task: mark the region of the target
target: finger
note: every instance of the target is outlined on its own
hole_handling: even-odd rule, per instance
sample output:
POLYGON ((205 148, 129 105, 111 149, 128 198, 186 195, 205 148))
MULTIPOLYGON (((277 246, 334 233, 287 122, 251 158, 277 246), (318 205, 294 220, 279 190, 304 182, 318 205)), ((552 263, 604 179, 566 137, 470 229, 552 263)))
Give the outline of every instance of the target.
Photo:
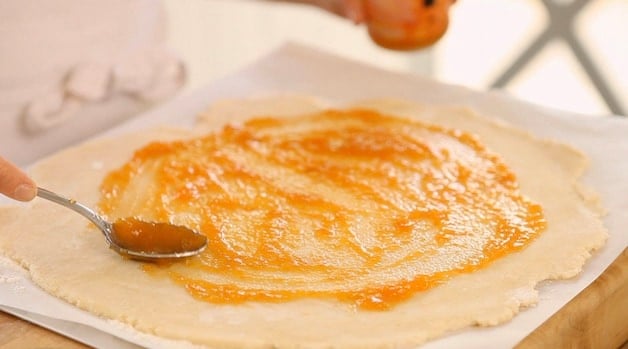
POLYGON ((343 0, 344 10, 343 15, 351 20, 355 23, 358 24, 362 23, 366 21, 366 16, 364 8, 364 0, 343 0))
POLYGON ((25 173, 12 163, 1 157, 0 158, 0 193, 10 198, 21 201, 30 201, 36 196, 37 190, 36 184, 25 173))

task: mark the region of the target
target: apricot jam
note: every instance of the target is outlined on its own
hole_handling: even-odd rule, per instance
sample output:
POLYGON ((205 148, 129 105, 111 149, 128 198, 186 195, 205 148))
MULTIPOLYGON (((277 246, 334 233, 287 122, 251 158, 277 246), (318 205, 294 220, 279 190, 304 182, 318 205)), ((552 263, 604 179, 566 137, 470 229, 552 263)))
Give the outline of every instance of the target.
POLYGON ((161 254, 180 253, 201 248, 205 243, 205 239, 202 235, 196 234, 188 228, 159 222, 147 222, 131 217, 116 220, 112 225, 113 230, 112 237, 113 241, 119 246, 128 250, 153 254, 161 254))
POLYGON ((364 309, 384 310, 420 292, 433 288, 455 276, 483 268, 496 259, 522 249, 544 230, 546 225, 541 207, 521 194, 514 174, 499 156, 488 150, 473 134, 361 109, 329 111, 289 118, 259 117, 240 125, 231 125, 201 138, 166 143, 156 142, 139 149, 128 163, 108 175, 102 184, 101 210, 112 219, 132 215, 147 221, 168 221, 204 233, 210 243, 202 254, 177 263, 145 266, 145 270, 156 275, 166 275, 198 299, 214 303, 231 304, 251 301, 282 302, 307 298, 335 299, 364 309))

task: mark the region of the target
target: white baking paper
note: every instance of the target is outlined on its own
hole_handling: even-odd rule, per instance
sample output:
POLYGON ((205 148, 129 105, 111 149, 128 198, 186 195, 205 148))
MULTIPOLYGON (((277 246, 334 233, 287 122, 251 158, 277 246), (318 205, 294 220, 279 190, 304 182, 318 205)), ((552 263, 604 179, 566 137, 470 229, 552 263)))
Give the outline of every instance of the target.
MULTIPOLYGON (((213 83, 191 94, 178 97, 170 102, 108 132, 104 136, 150 127, 157 124, 192 125, 196 115, 214 100, 280 93, 311 95, 342 103, 371 98, 392 97, 416 101, 422 103, 469 106, 484 115, 503 119, 542 138, 551 138, 573 145, 588 155, 591 160, 590 168, 584 177, 584 182, 596 190, 609 213, 604 220, 610 234, 607 244, 588 261, 581 275, 571 280, 547 282, 540 286, 540 301, 537 306, 523 311, 507 324, 488 328, 468 328, 427 343, 423 348, 500 348, 513 347, 600 275, 628 244, 628 176, 628 120, 620 117, 592 117, 551 110, 520 101, 500 92, 479 92, 460 87, 442 84, 426 78, 386 71, 295 44, 287 44, 247 68, 213 83)), ((0 304, 6 310, 95 347, 134 348, 135 344, 155 348, 189 347, 186 343, 169 341, 142 334, 122 324, 99 318, 48 295, 30 282, 26 273, 7 260, 0 259, 0 304)))

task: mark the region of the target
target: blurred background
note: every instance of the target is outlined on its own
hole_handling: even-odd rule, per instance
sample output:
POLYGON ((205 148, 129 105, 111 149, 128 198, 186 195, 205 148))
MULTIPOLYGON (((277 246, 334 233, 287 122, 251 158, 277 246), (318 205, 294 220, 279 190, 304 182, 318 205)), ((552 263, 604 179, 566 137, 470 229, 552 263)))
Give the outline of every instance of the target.
MULTIPOLYGON (((552 17, 546 9, 546 4, 569 7, 580 0, 460 0, 452 7, 450 28, 445 37, 432 48, 416 52, 394 52, 377 47, 369 38, 364 27, 353 25, 347 21, 305 6, 254 0, 165 0, 166 10, 169 22, 168 43, 186 62, 189 75, 185 88, 189 90, 208 83, 253 61, 287 40, 304 43, 343 56, 397 71, 427 75, 444 82, 458 84, 478 89, 490 89, 498 79, 551 23, 552 32, 569 31, 571 19, 567 13, 557 12, 552 17)), ((598 75, 615 105, 611 108, 565 41, 552 40, 533 56, 503 85, 506 90, 520 98, 548 106, 591 115, 625 114, 628 106, 628 0, 593 0, 580 2, 587 3, 573 20, 573 29, 593 63, 598 75)))
POLYGON ((449 32, 431 48, 413 52, 395 52, 378 47, 368 36, 366 27, 306 5, 266 0, 19 0, 0 0, 0 154, 22 165, 114 126, 170 98, 176 93, 185 93, 242 68, 288 41, 297 42, 386 69, 431 77, 440 81, 483 90, 502 88, 517 97, 543 105, 594 116, 628 113, 628 0, 459 0, 451 7, 449 32))

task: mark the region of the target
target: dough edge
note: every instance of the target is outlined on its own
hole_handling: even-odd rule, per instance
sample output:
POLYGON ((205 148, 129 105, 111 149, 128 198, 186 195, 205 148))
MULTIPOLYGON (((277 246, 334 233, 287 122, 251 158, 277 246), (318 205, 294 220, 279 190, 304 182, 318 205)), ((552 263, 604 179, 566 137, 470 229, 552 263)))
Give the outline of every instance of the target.
MULTIPOLYGON (((582 189, 577 180, 587 164, 584 155, 571 147, 551 141, 535 139, 531 134, 511 127, 503 122, 485 118, 463 108, 425 106, 406 101, 385 99, 358 102, 354 105, 437 123, 450 127, 454 124, 463 129, 470 127, 485 140, 492 130, 502 134, 494 142, 498 144, 507 136, 543 149, 547 157, 562 158, 563 179, 568 179, 564 189, 577 199, 579 205, 571 208, 585 212, 586 224, 573 224, 588 229, 578 235, 578 245, 568 246, 567 258, 560 254, 546 254, 548 248, 561 241, 560 236, 547 240, 551 228, 525 250, 497 261, 489 268, 453 279, 447 284, 422 294, 384 314, 353 312, 342 305, 319 301, 300 301, 283 304, 242 306, 240 310, 254 319, 264 319, 264 312, 282 314, 282 307, 291 311, 319 309, 338 315, 349 325, 358 318, 358 325, 367 325, 374 315, 378 324, 399 319, 418 307, 424 312, 426 306, 433 307, 429 320, 397 321, 402 325, 413 321, 415 328, 397 330, 382 340, 381 332, 367 327, 360 333, 358 326, 348 326, 347 331, 336 331, 334 335, 322 336, 310 334, 304 342, 298 342, 298 334, 289 336, 290 324, 284 324, 286 333, 272 331, 255 339, 262 331, 230 331, 227 337, 218 325, 210 321, 212 329, 203 331, 193 330, 154 321, 149 314, 142 313, 143 301, 138 305, 122 300, 136 289, 122 285, 120 290, 109 292, 112 300, 105 304, 98 304, 95 297, 84 297, 85 292, 97 292, 111 282, 116 282, 115 277, 103 276, 102 271, 131 277, 138 282, 156 286, 151 296, 198 304, 182 290, 149 277, 135 266, 124 263, 112 252, 105 249, 101 238, 90 229, 85 229, 85 221, 76 214, 43 202, 34 202, 27 210, 10 208, 0 211, 0 246, 5 254, 28 269, 34 281, 47 291, 81 308, 107 318, 116 318, 142 331, 169 338, 183 339, 219 347, 391 347, 416 345, 451 331, 473 325, 490 326, 508 321, 522 308, 537 303, 538 295, 534 287, 540 280, 567 278, 577 275, 593 250, 602 247, 607 234, 599 219, 602 213, 598 200, 591 189, 582 189), (96 278, 85 285, 85 281, 73 283, 67 281, 67 277, 51 269, 50 265, 59 265, 59 260, 45 261, 50 258, 49 247, 44 246, 26 251, 24 243, 15 244, 10 237, 18 231, 35 236, 54 217, 65 217, 60 223, 50 228, 65 231, 76 229, 82 231, 71 236, 75 243, 95 248, 85 260, 100 265, 96 278), (459 298, 460 288, 466 294, 501 293, 493 300, 482 300, 478 304, 452 308, 460 310, 457 314, 448 314, 441 301, 459 298), (503 281, 504 270, 516 269, 518 264, 526 261, 535 265, 547 263, 549 268, 533 268, 523 277, 515 274, 503 281), (120 317, 119 313, 129 310, 116 308, 132 305, 132 316, 120 317), (478 286, 478 279, 498 280, 478 286), (434 324, 428 328, 419 328, 421 321, 434 324), (21 219, 14 220, 10 217, 19 212, 21 219), (40 218, 30 218, 35 214, 41 214, 40 218), (26 220, 26 210, 32 211, 26 220)), ((107 139, 94 140, 68 149, 39 162, 32 174, 43 186, 74 197, 92 206, 98 199, 97 187, 104 173, 126 161, 132 150, 153 139, 167 140, 188 137, 220 126, 226 122, 242 121, 254 115, 287 115, 315 111, 332 105, 314 98, 302 96, 279 96, 217 102, 201 115, 196 130, 159 129, 107 139), (68 183, 68 174, 89 179, 91 186, 79 180, 68 183), (96 156, 98 163, 80 163, 75 159, 87 159, 96 156)), ((200 304, 191 321, 206 322, 207 313, 227 314, 234 309, 200 304)), ((527 193, 522 182, 522 190, 545 207, 543 200, 538 200, 538 188, 527 193)), ((503 156, 512 167, 514 159, 491 146, 492 139, 487 145, 503 156)), ((166 311, 184 313, 175 307, 162 304, 166 311)), ((80 271, 84 275, 93 275, 89 269, 80 271)), ((68 247, 57 252, 75 251, 68 247)), ((173 320, 181 318, 179 313, 173 320)))

